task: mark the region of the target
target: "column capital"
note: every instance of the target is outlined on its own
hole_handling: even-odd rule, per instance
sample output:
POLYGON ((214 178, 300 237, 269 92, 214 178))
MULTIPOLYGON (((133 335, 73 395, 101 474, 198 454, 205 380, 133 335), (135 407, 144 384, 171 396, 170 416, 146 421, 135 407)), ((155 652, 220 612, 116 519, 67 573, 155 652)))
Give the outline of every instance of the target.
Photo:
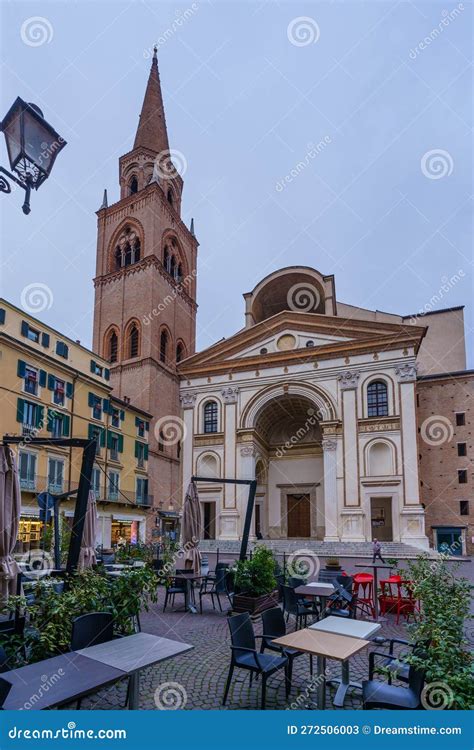
POLYGON ((180 401, 183 409, 194 408, 197 398, 197 394, 189 392, 182 392, 180 395, 180 401))
POLYGON ((395 371, 398 378, 399 382, 415 382, 417 375, 417 367, 416 363, 405 363, 405 364, 398 366, 395 371))
POLYGON ((231 404, 236 403, 238 398, 239 388, 237 387, 228 386, 228 387, 222 389, 221 393, 225 404, 231 404))
POLYGON ((246 444, 240 447, 240 455, 243 457, 253 457, 257 455, 257 449, 255 445, 253 444, 246 444))
POLYGON ((337 441, 333 439, 328 438, 324 438, 321 443, 324 452, 329 451, 335 451, 337 448, 337 441))
POLYGON ((340 384, 341 390, 346 390, 357 389, 358 381, 360 377, 360 372, 355 370, 348 370, 338 375, 337 379, 340 384))

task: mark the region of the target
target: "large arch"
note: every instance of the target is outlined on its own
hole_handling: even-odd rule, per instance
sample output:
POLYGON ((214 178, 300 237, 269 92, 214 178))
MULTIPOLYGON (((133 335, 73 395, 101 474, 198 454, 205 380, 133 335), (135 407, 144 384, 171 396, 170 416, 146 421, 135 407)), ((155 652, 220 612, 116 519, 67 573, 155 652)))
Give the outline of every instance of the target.
POLYGON ((267 404, 278 398, 290 396, 305 398, 314 404, 316 415, 319 421, 334 421, 337 417, 337 411, 336 406, 330 395, 319 386, 306 383, 295 383, 270 386, 257 393, 244 409, 241 416, 240 429, 251 429, 255 428, 258 416, 267 404))

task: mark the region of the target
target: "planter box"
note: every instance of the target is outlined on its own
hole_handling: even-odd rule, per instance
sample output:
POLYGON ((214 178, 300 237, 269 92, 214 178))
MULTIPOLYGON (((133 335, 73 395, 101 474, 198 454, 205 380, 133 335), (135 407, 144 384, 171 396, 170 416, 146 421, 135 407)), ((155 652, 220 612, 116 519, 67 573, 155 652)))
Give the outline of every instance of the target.
POLYGON ((262 595, 258 597, 254 597, 243 594, 235 594, 233 598, 233 604, 232 608, 235 613, 249 612, 250 615, 256 615, 268 609, 278 606, 278 591, 276 590, 271 593, 262 595))

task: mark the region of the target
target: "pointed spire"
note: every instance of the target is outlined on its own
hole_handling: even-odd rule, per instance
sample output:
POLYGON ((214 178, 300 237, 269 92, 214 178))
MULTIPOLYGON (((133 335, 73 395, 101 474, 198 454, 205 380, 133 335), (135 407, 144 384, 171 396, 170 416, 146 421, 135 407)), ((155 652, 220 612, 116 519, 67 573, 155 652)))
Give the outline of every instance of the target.
POLYGON ((141 147, 147 148, 157 153, 169 150, 168 139, 166 125, 158 67, 157 54, 157 48, 154 46, 154 51, 151 68, 141 112, 134 144, 134 149, 141 147))
POLYGON ((103 200, 99 210, 101 210, 108 207, 108 202, 107 189, 104 189, 103 200))
POLYGON ((194 218, 191 218, 190 228, 190 232, 192 236, 195 236, 194 223, 194 218))

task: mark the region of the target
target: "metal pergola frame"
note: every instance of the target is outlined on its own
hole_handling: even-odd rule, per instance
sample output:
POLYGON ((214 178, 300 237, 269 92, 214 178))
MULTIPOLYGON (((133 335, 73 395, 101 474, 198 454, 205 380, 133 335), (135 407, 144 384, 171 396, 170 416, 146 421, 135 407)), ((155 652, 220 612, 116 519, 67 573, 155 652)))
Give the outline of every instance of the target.
MULTIPOLYGON (((3 440, 4 445, 16 445, 24 443, 34 446, 41 446, 82 448, 82 460, 72 528, 66 568, 66 573, 69 575, 76 571, 78 566, 86 513, 89 499, 93 466, 96 454, 97 446, 96 438, 45 438, 4 435, 3 440)), ((73 494, 75 493, 63 493, 60 498, 73 494)))
POLYGON ((243 532, 239 559, 244 561, 247 557, 247 551, 250 532, 251 521, 253 513, 257 484, 257 480, 232 479, 209 477, 191 476, 191 482, 209 482, 222 484, 249 485, 249 492, 243 532))

